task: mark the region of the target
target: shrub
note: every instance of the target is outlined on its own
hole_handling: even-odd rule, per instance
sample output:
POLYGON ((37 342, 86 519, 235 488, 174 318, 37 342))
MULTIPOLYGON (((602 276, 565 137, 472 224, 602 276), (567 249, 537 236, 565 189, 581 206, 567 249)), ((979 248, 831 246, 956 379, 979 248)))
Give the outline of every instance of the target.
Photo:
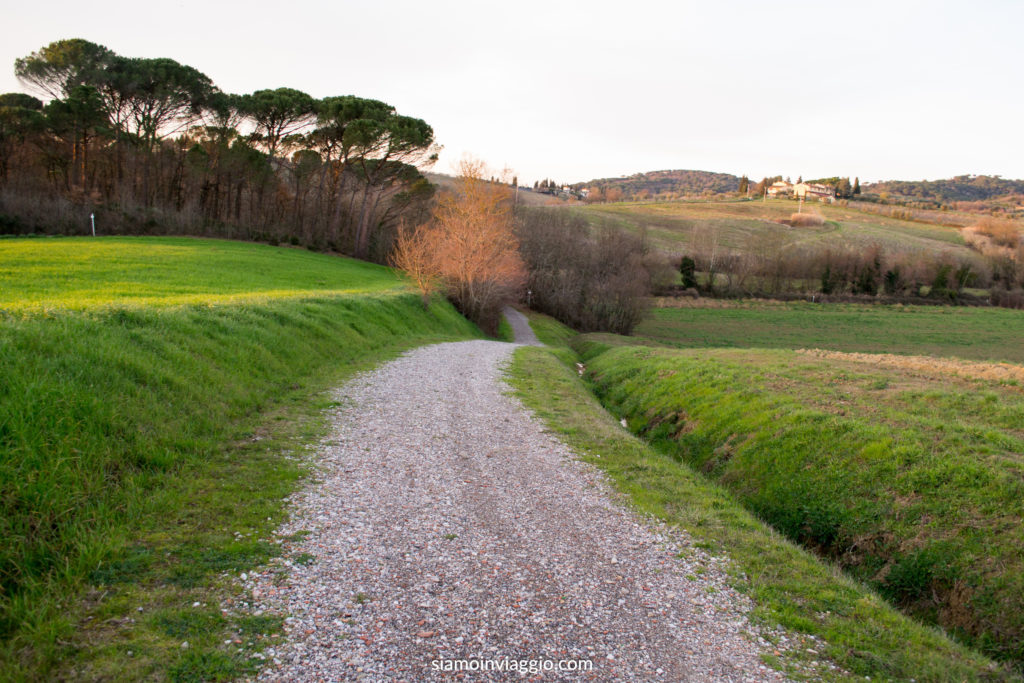
POLYGON ((953 265, 945 263, 938 266, 931 284, 929 295, 936 298, 953 298, 955 295, 950 282, 953 271, 953 265))
POLYGON ((940 541, 925 547, 895 558, 880 586, 881 592, 897 605, 906 606, 916 601, 929 598, 934 594, 937 584, 943 584, 949 580, 949 565, 955 562, 957 554, 948 551, 940 541))
POLYGON ((684 256, 681 261, 679 268, 681 279, 681 283, 684 289, 696 289, 698 284, 695 276, 696 270, 696 264, 693 258, 688 256, 684 256))
POLYGON ((905 285, 901 272, 900 266, 897 264, 885 272, 883 280, 885 293, 889 295, 894 295, 899 293, 904 289, 905 285))
POLYGON ((990 300, 993 305, 1006 308, 1019 309, 1024 309, 1024 290, 1009 291, 998 289, 993 291, 990 300))
POLYGON ((821 275, 821 282, 820 291, 824 294, 830 294, 834 292, 836 287, 836 278, 833 273, 832 268, 830 263, 826 263, 821 275))

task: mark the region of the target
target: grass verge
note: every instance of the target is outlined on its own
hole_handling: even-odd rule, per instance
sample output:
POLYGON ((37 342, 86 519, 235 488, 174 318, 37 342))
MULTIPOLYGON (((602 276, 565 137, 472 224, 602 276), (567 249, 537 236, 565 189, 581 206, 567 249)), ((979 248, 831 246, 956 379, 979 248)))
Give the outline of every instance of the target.
MULTIPOLYGON (((170 289, 187 282, 200 304, 95 298, 100 286, 80 296, 74 286, 49 282, 38 305, 0 310, 0 633, 0 680, 117 679, 223 680, 252 672, 259 652, 280 626, 273 620, 222 611, 222 598, 234 589, 233 577, 279 552, 269 533, 283 520, 283 500, 304 472, 296 451, 322 431, 319 415, 332 401, 324 392, 355 372, 423 343, 480 337, 480 332, 441 300, 425 311, 417 295, 402 286, 388 269, 289 249, 269 280, 302 276, 304 259, 330 281, 298 296, 222 298, 224 273, 208 265, 199 240, 181 240, 200 252, 196 261, 184 256, 167 276, 170 289), (334 284, 344 282, 363 291, 338 294, 334 284)), ((145 283, 145 240, 121 240, 108 258, 107 267, 116 271, 123 256, 132 263, 106 278, 145 283)), ((259 264, 274 268, 259 245, 225 244, 259 291, 259 264), (244 260, 248 248, 256 261, 244 260)), ((4 282, 13 287, 47 268, 28 258, 5 263, 4 282)), ((35 240, 56 246, 56 260, 64 263, 66 242, 35 240)), ((154 297, 167 293, 151 282, 154 297)), ((84 282, 73 272, 67 282, 84 282)))
MULTIPOLYGON (((948 638, 942 632, 904 617, 876 594, 786 540, 745 510, 725 489, 705 479, 674 457, 655 450, 620 428, 573 373, 548 349, 524 348, 516 351, 509 378, 517 396, 586 461, 603 469, 640 512, 651 514, 690 533, 706 549, 727 554, 735 566, 737 587, 751 596, 756 604, 753 619, 824 639, 827 645, 823 654, 794 654, 807 660, 774 662, 798 676, 813 657, 825 656, 852 676, 891 679, 941 680, 1013 680, 1013 673, 948 638)), ((844 674, 819 669, 814 677, 845 678, 844 674)))
POLYGON ((220 644, 244 627, 220 615, 212 590, 225 572, 237 572, 265 561, 277 549, 263 540, 282 516, 282 500, 301 474, 298 462, 285 456, 280 447, 306 440, 317 423, 296 419, 326 407, 321 393, 354 370, 419 344, 480 336, 452 307, 438 302, 427 313, 413 293, 356 297, 274 301, 248 306, 123 309, 7 320, 0 327, 0 439, 5 454, 0 475, 3 486, 0 627, 3 637, 0 679, 47 678, 58 664, 72 677, 142 679, 165 670, 175 679, 218 679, 244 672, 251 661, 220 644))

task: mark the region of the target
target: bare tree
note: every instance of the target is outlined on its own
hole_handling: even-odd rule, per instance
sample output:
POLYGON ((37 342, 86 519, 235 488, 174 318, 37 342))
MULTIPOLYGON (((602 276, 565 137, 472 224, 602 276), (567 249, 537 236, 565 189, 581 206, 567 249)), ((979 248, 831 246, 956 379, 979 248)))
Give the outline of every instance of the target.
POLYGON ((424 308, 429 308, 431 297, 441 281, 442 273, 436 252, 431 225, 424 224, 412 229, 405 227, 399 230, 390 260, 393 266, 405 272, 413 281, 420 291, 424 308))
POLYGON ((510 187, 506 184, 487 182, 487 169, 481 162, 469 159, 461 162, 455 190, 440 197, 429 224, 420 227, 416 233, 399 237, 393 261, 405 269, 418 284, 425 298, 424 284, 429 288, 436 277, 442 280, 449 297, 460 311, 491 334, 496 331, 501 308, 517 298, 526 280, 526 271, 518 250, 519 244, 513 230, 510 187))
POLYGON ((713 292, 715 287, 715 279, 721 268, 726 252, 721 243, 721 230, 717 224, 706 222, 700 222, 695 226, 690 239, 691 250, 699 272, 703 272, 705 277, 705 289, 709 292, 713 292))

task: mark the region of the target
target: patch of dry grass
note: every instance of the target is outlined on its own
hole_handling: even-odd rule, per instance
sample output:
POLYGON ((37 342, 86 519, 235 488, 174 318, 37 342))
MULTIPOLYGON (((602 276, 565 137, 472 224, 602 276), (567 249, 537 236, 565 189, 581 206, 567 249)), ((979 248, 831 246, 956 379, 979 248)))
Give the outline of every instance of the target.
POLYGON ((843 352, 818 349, 798 349, 796 353, 823 359, 845 361, 894 368, 931 377, 949 376, 1005 382, 1012 381, 1024 383, 1024 366, 1007 363, 990 363, 924 356, 907 356, 891 354, 876 354, 843 352))
POLYGON ((820 227, 824 225, 825 219, 821 216, 817 214, 805 213, 794 213, 790 215, 789 221, 792 226, 797 227, 820 227))

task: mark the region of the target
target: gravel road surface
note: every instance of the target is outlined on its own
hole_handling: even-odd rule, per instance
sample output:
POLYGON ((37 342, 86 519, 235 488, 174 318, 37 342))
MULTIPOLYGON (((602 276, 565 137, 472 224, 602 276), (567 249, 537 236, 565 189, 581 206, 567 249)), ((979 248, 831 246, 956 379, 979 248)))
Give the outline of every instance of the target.
POLYGON ((527 345, 541 345, 529 323, 528 318, 522 313, 511 307, 506 307, 503 312, 513 331, 516 343, 527 345))
POLYGON ((501 373, 515 346, 498 342, 472 341, 423 347, 358 378, 340 390, 331 434, 314 456, 319 475, 291 499, 292 520, 277 533, 286 540, 284 557, 243 579, 254 597, 250 610, 286 616, 287 642, 267 652, 260 680, 302 681, 559 680, 642 681, 781 681, 783 676, 761 664, 759 654, 773 649, 745 619, 749 601, 728 587, 721 560, 707 556, 683 536, 666 530, 626 509, 596 469, 579 461, 507 392, 501 373), (587 660, 591 671, 540 671, 561 660, 587 660), (445 672, 454 666, 494 668, 486 672, 445 672))

